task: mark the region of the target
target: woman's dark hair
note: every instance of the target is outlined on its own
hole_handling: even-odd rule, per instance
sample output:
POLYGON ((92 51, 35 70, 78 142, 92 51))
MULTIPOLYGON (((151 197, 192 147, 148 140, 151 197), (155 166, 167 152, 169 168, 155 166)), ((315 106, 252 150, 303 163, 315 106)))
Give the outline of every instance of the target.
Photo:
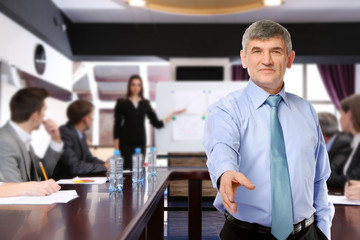
POLYGON ((143 92, 143 85, 141 77, 138 75, 132 75, 129 79, 128 83, 127 90, 126 98, 129 98, 131 95, 131 87, 130 87, 133 81, 136 79, 140 80, 141 85, 141 89, 139 93, 139 96, 143 99, 144 99, 143 92))
POLYGON ((341 109, 345 112, 351 111, 354 129, 358 132, 360 132, 360 94, 354 94, 344 99, 340 102, 341 106, 341 109))

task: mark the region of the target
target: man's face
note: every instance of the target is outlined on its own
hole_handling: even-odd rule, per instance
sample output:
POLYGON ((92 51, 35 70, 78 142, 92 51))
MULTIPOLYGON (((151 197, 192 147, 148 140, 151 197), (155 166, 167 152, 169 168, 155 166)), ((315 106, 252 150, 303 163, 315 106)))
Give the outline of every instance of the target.
POLYGON ((35 119, 34 130, 40 129, 39 128, 41 125, 43 121, 45 116, 45 112, 47 108, 45 101, 44 100, 43 105, 41 109, 39 113, 38 111, 37 118, 35 119))
POLYGON ((276 93, 281 90, 283 83, 283 78, 285 74, 286 68, 290 68, 293 62, 296 53, 292 50, 288 56, 287 51, 286 45, 284 41, 281 37, 273 37, 266 40, 254 39, 250 41, 246 49, 246 54, 242 49, 240 54, 241 56, 243 67, 248 69, 248 73, 255 84, 262 88, 266 91, 272 93, 275 91, 278 91, 276 93))
POLYGON ((351 132, 351 124, 352 126, 351 118, 352 114, 351 116, 351 111, 349 110, 346 112, 341 109, 340 112, 340 123, 341 127, 344 132, 351 132))
POLYGON ((94 110, 93 110, 86 116, 85 127, 85 131, 91 128, 94 118, 94 110))

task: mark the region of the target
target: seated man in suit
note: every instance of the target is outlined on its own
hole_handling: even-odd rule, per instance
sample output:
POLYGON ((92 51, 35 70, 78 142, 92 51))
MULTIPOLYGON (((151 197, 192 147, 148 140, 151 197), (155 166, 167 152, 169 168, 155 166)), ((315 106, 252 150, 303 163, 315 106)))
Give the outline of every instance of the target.
MULTIPOLYGON (((58 128, 55 122, 49 119, 44 120, 46 106, 45 99, 49 94, 44 88, 30 87, 19 90, 13 95, 10 102, 11 120, 0 128, 0 182, 16 182, 39 181, 42 175, 40 167, 40 160, 35 154, 31 145, 31 132, 38 129, 42 123, 46 130, 51 137, 51 141, 42 162, 48 175, 51 175, 54 168, 61 154, 63 146, 58 128)), ((52 179, 44 182, 36 184, 40 195, 48 195, 59 190, 60 186, 56 184, 52 179)))
POLYGON ((83 100, 78 100, 69 105, 67 112, 67 116, 69 120, 66 124, 60 127, 61 136, 64 143, 64 152, 55 169, 53 179, 70 178, 82 175, 105 174, 109 168, 109 161, 105 162, 93 156, 89 150, 84 132, 90 128, 93 122, 94 108, 90 102, 83 100))
POLYGON ((351 152, 351 146, 350 146, 352 138, 348 133, 339 132, 338 126, 338 122, 336 116, 330 113, 324 112, 318 113, 319 121, 321 129, 326 145, 329 156, 331 170, 331 174, 327 182, 328 187, 343 187, 343 182, 338 182, 336 176, 343 174, 343 170, 345 163, 349 156, 351 152))

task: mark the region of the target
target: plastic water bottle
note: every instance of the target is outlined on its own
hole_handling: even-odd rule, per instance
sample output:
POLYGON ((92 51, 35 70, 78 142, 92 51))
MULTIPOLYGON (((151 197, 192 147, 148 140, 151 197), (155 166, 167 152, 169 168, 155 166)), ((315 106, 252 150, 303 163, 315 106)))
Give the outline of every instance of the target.
POLYGON ((155 147, 150 147, 150 151, 148 155, 148 175, 151 176, 156 176, 157 174, 157 168, 156 170, 157 164, 157 155, 155 149, 155 147))
POLYGON ((118 150, 114 150, 113 158, 112 156, 110 159, 110 169, 109 190, 110 192, 119 191, 121 191, 123 186, 123 160, 121 156, 120 155, 120 151, 118 150))
POLYGON ((140 148, 136 148, 135 151, 135 152, 132 157, 132 182, 135 183, 143 182, 144 178, 144 158, 140 148))
POLYGON ((122 191, 123 187, 123 167, 124 161, 120 154, 120 152, 119 150, 115 150, 114 152, 114 156, 116 164, 115 179, 116 177, 116 190, 118 191, 122 191), (116 155, 115 153, 116 151, 116 155))

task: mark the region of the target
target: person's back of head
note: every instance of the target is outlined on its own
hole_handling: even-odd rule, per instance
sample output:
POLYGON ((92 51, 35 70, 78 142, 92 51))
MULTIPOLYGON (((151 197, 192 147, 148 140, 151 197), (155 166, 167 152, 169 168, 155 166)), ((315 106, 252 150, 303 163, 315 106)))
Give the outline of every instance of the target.
POLYGON ((81 122, 83 118, 92 112, 94 108, 93 104, 88 101, 84 100, 76 100, 68 106, 67 111, 67 116, 70 122, 74 125, 75 125, 81 122))
POLYGON ((47 90, 43 88, 35 87, 30 87, 21 89, 14 94, 11 99, 10 102, 11 119, 13 122, 20 123, 26 122, 34 112, 40 112, 42 107, 43 107, 45 98, 49 96, 49 94, 47 90))
POLYGON ((356 132, 360 132, 360 94, 354 94, 342 100, 340 104, 343 111, 346 112, 350 111, 351 113, 351 117, 353 126, 356 132))
POLYGON ((319 123, 322 131, 325 136, 330 138, 334 135, 339 132, 338 126, 338 122, 336 117, 334 114, 326 112, 320 112, 318 113, 319 123))
POLYGON ((286 45, 288 55, 292 50, 292 45, 290 33, 281 25, 275 22, 268 20, 263 19, 265 20, 260 20, 250 25, 246 30, 243 36, 242 41, 242 47, 244 52, 246 53, 246 49, 250 41, 256 39, 265 40, 269 39, 273 37, 281 37, 284 41, 286 45))

